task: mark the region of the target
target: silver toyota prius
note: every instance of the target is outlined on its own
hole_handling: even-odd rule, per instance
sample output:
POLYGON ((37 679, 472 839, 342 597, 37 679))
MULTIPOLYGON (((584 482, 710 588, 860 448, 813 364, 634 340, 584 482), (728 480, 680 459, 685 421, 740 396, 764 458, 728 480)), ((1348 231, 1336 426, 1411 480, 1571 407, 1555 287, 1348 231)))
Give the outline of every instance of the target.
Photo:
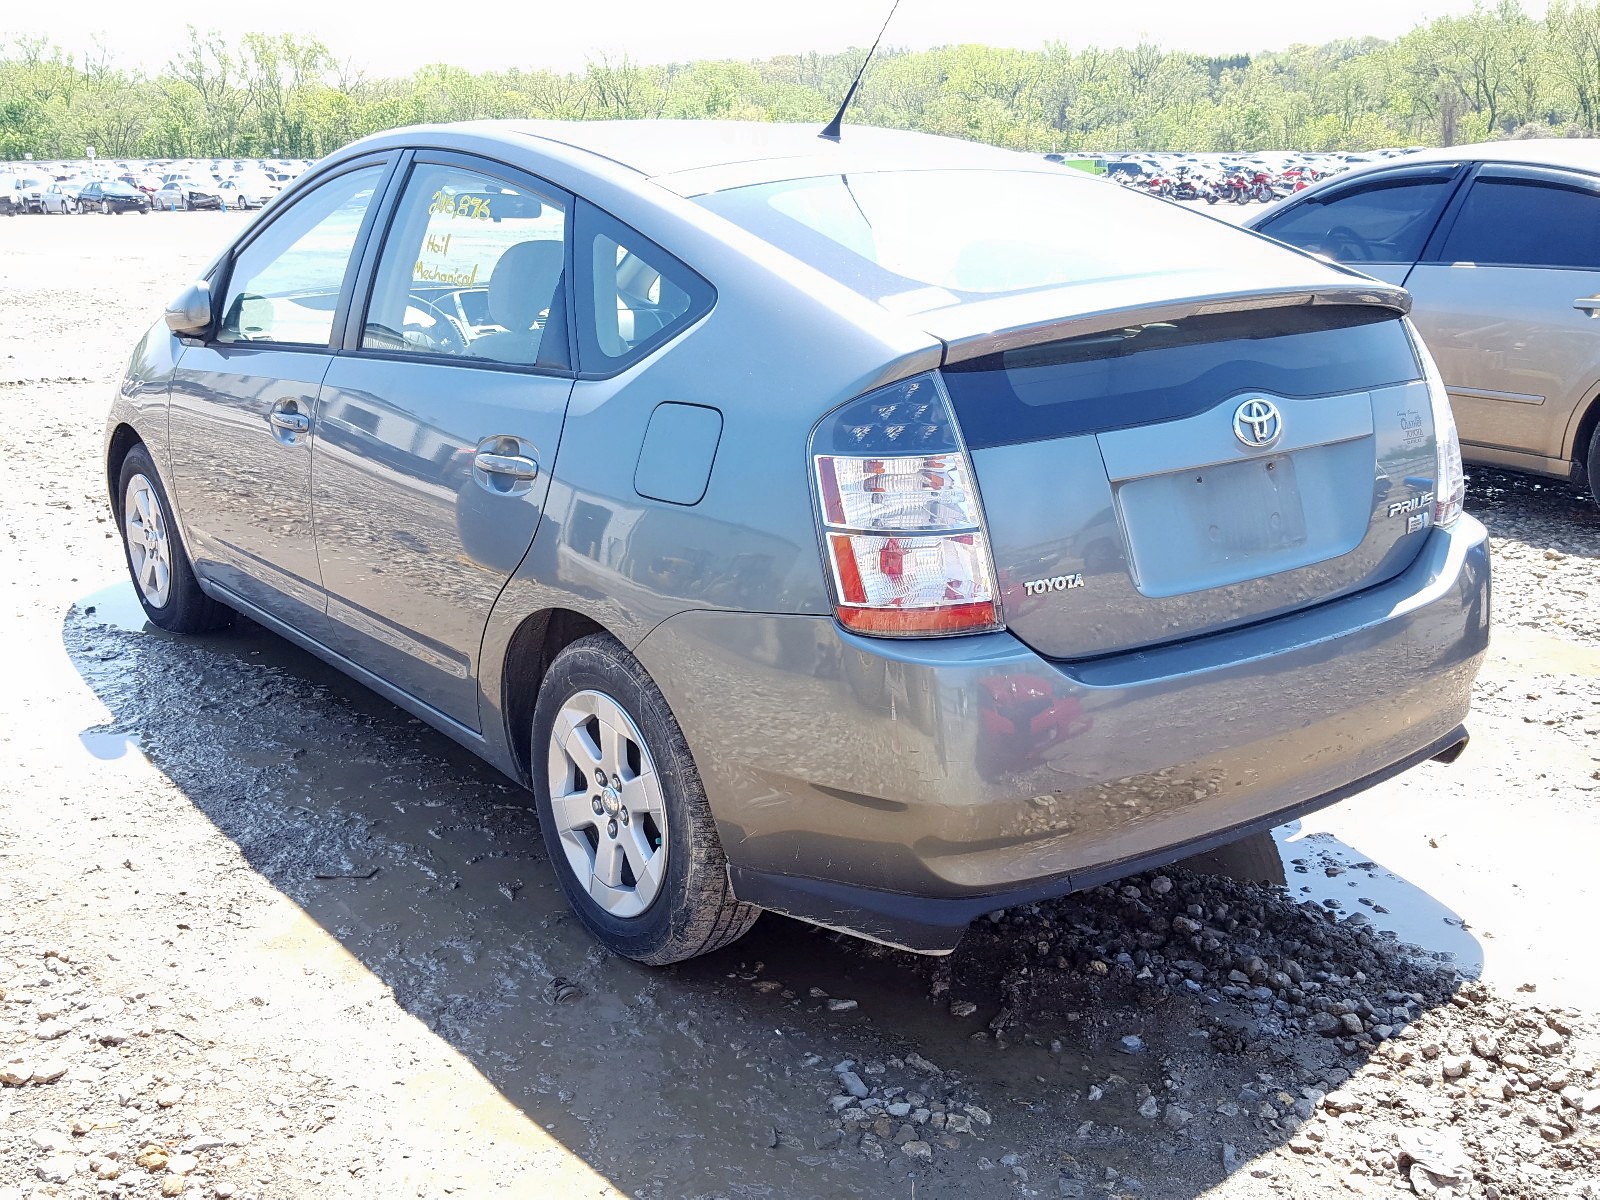
POLYGON ((177 298, 136 349, 108 421, 107 478, 134 583, 152 623, 179 632, 216 628, 240 612, 324 658, 531 787, 554 872, 586 927, 615 952, 660 965, 727 945, 768 909, 920 952, 948 952, 980 912, 1076 890, 1223 843, 1343 798, 1430 758, 1454 758, 1489 629, 1486 531, 1464 512, 1460 453, 1444 387, 1406 317, 1404 290, 1036 158, 902 131, 731 123, 513 121, 404 129, 358 141, 305 173, 177 298))

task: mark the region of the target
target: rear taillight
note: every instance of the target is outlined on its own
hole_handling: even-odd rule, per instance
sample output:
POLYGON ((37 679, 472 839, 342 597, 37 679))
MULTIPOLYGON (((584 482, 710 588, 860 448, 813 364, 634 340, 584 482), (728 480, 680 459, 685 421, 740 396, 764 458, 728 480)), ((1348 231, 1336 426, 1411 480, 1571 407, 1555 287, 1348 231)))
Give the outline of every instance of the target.
POLYGON ((1458 433, 1447 391, 1432 357, 1413 327, 1411 333, 1429 391, 1436 450, 1436 474, 1432 520, 1434 526, 1449 527, 1463 514, 1465 478, 1458 433))
POLYGON ((1002 628, 989 545, 971 465, 938 375, 923 374, 866 394, 826 416, 812 437, 812 456, 818 515, 835 612, 841 623, 855 632, 885 636, 925 636, 985 632, 1002 628))

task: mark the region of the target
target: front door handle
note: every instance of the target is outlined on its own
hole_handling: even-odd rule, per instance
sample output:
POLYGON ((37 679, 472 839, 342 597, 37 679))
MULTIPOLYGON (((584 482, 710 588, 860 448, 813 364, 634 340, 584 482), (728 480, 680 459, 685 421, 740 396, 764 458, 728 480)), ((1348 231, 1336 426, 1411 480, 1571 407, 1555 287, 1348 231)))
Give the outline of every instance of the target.
POLYGON ((1600 312, 1600 296, 1593 297, 1582 297, 1574 300, 1573 307, 1578 310, 1588 312, 1592 317, 1600 312))
POLYGON ((306 414, 291 410, 281 409, 274 409, 269 416, 270 422, 275 428, 288 434, 297 434, 306 432, 310 429, 311 421, 306 414))
POLYGON ((538 464, 532 459, 524 456, 499 454, 487 451, 478 452, 474 461, 476 469, 492 474, 508 476, 517 481, 530 481, 536 478, 538 473, 538 464))

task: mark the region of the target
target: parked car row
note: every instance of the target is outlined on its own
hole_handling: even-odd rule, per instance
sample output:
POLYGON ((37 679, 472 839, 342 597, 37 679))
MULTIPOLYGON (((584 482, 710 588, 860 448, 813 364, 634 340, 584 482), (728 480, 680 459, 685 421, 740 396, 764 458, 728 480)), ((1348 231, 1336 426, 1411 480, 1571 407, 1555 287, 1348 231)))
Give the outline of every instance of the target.
POLYGON ((262 208, 305 169, 306 162, 287 160, 227 163, 215 160, 209 163, 154 161, 139 163, 72 162, 0 164, 0 214, 147 211, 154 209, 180 211, 203 209, 249 210, 262 208), (140 193, 147 202, 142 208, 119 200, 125 187, 140 193), (111 189, 111 197, 97 190, 86 204, 82 193, 92 185, 111 189))

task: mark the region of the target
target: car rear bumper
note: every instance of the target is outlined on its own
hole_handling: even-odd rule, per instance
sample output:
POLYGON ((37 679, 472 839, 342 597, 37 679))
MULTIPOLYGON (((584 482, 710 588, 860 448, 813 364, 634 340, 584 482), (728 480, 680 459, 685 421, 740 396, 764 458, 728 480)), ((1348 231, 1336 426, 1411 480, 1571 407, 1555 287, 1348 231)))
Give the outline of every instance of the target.
POLYGON ((1009 634, 899 641, 855 637, 825 618, 710 612, 682 613, 653 630, 635 651, 665 692, 695 754, 741 899, 917 951, 948 951, 972 917, 999 905, 1073 891, 1205 848, 1339 800, 1457 744, 1489 628, 1489 558, 1484 527, 1468 516, 1450 530, 1434 530, 1418 559, 1398 577, 1361 593, 1250 627, 1087 662, 1045 660, 1009 634))

